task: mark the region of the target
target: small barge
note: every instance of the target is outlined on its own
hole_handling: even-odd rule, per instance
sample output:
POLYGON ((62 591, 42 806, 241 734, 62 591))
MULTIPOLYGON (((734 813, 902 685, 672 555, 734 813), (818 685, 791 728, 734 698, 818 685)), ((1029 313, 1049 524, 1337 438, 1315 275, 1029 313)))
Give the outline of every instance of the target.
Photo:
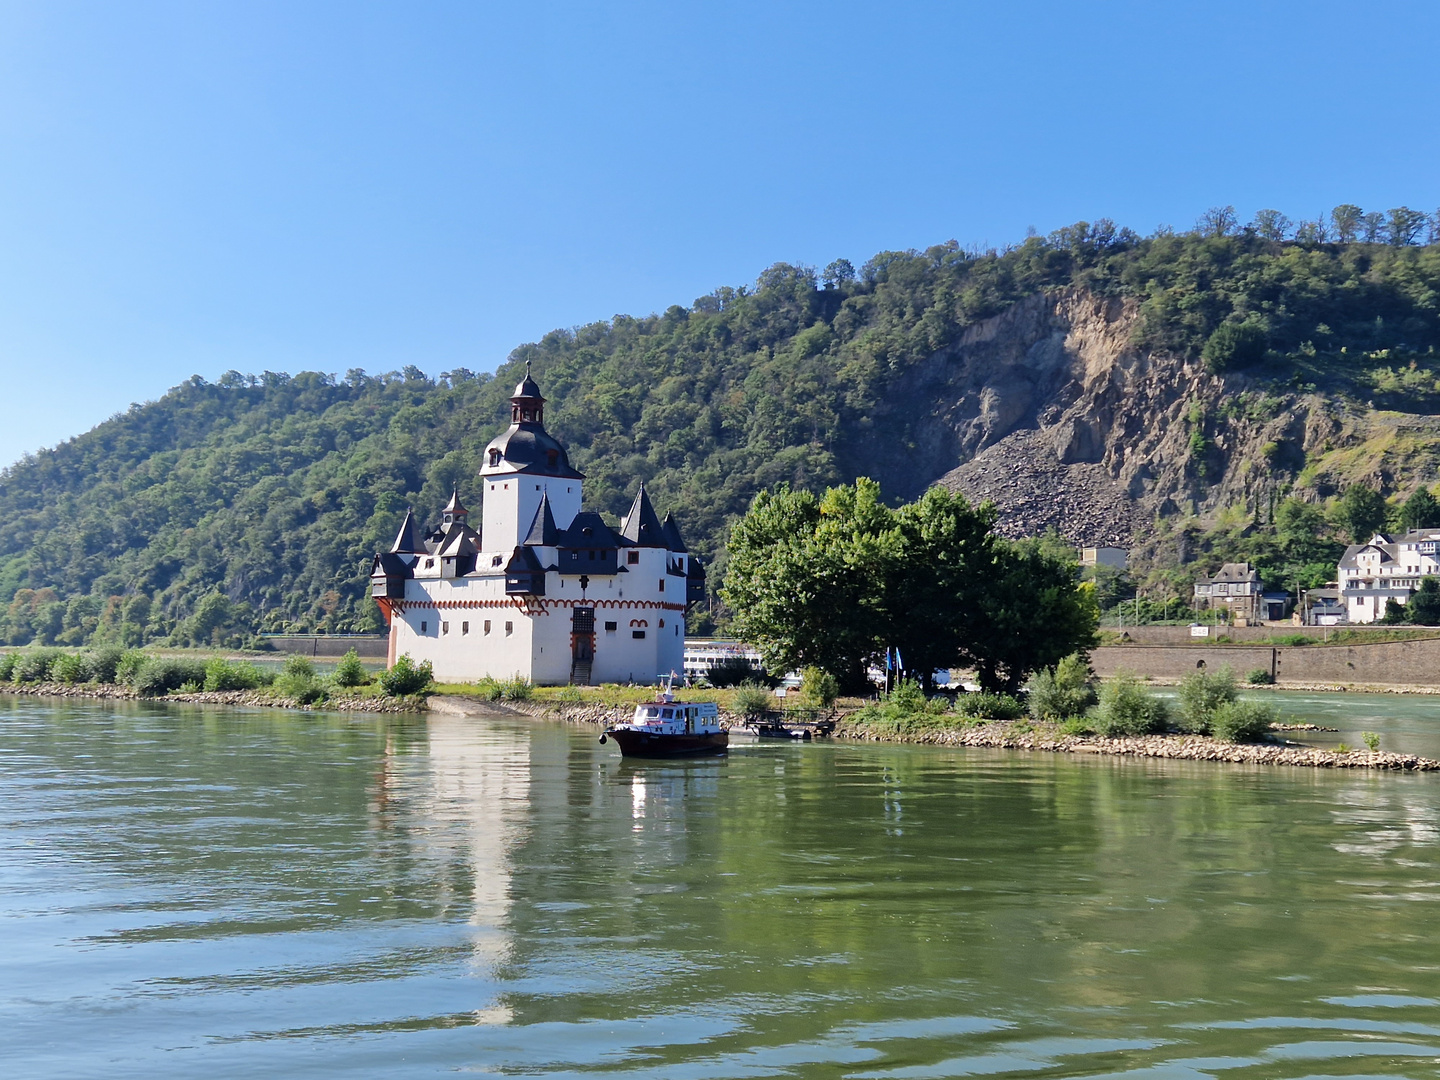
POLYGON ((611 738, 617 743, 623 756, 657 758, 681 757, 722 754, 728 750, 729 734, 719 723, 718 705, 713 702, 677 703, 667 687, 658 694, 655 702, 638 705, 629 723, 616 724, 606 729, 599 740, 603 745, 611 738))

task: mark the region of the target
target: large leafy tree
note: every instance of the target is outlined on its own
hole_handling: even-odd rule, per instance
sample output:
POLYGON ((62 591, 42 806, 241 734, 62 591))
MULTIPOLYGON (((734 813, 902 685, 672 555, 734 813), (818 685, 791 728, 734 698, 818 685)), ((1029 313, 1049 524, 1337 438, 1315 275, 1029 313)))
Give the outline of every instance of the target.
POLYGON ((829 489, 822 498, 786 489, 761 493, 732 533, 724 599, 735 615, 737 633, 758 647, 771 671, 813 665, 829 671, 851 692, 864 686, 865 667, 892 645, 899 648, 907 666, 927 682, 936 668, 971 667, 986 688, 1014 690, 1031 672, 1094 644, 1095 608, 1091 587, 1079 583, 1073 559, 1060 557, 1037 542, 1009 543, 993 534, 994 510, 988 504, 975 509, 961 496, 936 489, 895 511, 882 505, 878 484, 863 478, 853 485, 829 489))

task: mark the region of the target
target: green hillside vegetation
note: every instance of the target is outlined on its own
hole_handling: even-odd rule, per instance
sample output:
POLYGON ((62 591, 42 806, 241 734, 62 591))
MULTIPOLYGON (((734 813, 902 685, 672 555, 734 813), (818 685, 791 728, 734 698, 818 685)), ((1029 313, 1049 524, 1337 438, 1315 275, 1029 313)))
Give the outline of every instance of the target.
POLYGON ((546 419, 586 474, 590 506, 614 517, 644 480, 661 509, 674 509, 689 542, 723 581, 727 530, 760 490, 782 483, 811 492, 871 475, 896 502, 915 499, 935 477, 918 475, 909 458, 917 410, 904 391, 907 374, 973 324, 1040 290, 1074 287, 1141 300, 1141 344, 1202 360, 1216 370, 1244 368, 1280 387, 1315 385, 1401 410, 1430 410, 1440 399, 1440 222, 1401 208, 1379 216, 1341 206, 1328 221, 1291 225, 1269 211, 1241 230, 1227 208, 1209 212, 1193 232, 1142 236, 1107 222, 1081 223, 1003 250, 971 251, 951 242, 920 251, 882 252, 857 270, 841 259, 822 271, 777 263, 752 286, 720 289, 686 307, 556 331, 515 351, 494 378, 459 369, 431 380, 414 368, 391 374, 226 374, 213 384, 197 377, 61 446, 26 458, 0 475, 0 639, 6 642, 236 644, 256 631, 379 630, 380 615, 364 593, 369 554, 389 542, 406 505, 433 521, 453 482, 476 509, 478 453, 503 424, 505 398, 528 360, 551 401, 546 419))

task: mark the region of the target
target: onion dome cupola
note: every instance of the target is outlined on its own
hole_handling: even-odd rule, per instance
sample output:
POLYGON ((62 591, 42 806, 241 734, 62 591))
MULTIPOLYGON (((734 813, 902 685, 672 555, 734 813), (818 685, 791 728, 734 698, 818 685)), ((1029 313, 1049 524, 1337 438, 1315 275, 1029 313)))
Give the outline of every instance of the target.
POLYGON ((480 476, 518 473, 583 480, 583 475, 572 467, 564 446, 544 429, 543 418, 544 398, 537 383, 530 373, 530 365, 527 360, 525 376, 517 385, 511 398, 511 425, 488 444, 482 457, 480 476))

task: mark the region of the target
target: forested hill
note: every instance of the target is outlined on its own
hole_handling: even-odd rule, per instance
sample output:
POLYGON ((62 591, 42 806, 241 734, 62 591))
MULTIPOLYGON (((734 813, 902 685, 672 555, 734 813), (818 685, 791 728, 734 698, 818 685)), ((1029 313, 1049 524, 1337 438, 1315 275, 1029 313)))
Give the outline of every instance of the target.
MULTIPOLYGON (((255 630, 374 630, 381 624, 365 589, 369 555, 390 542, 407 504, 432 521, 454 482, 476 510, 478 453, 505 422, 507 395, 529 360, 550 402, 546 419, 585 474, 588 505, 614 518, 644 480, 662 513, 673 508, 691 546, 723 573, 725 531, 758 489, 783 482, 811 488, 872 475, 891 499, 910 498, 988 445, 1075 399, 1062 380, 1000 423, 1013 371, 995 358, 1018 323, 1007 314, 1049 297, 1089 298, 1133 312, 1123 349, 1234 385, 1358 402, 1384 395, 1388 407, 1431 412, 1440 396, 1440 244, 1410 217, 1334 243, 1310 224, 1297 233, 1266 219, 1243 231, 1221 215, 1193 233, 1140 236, 1105 222, 1077 225, 1003 251, 967 252, 952 242, 921 251, 882 252, 857 271, 842 259, 821 273, 779 263, 748 287, 720 289, 688 306, 556 332, 517 349, 495 377, 456 370, 432 381, 414 369, 388 374, 226 374, 213 384, 197 377, 67 443, 25 459, 0 475, 0 637, 9 642, 111 640, 233 641, 255 630)), ((1205 488, 1229 465, 1213 460, 1186 473, 1202 507, 1205 488)), ((1300 477, 1307 465, 1302 447, 1293 462, 1280 455, 1271 474, 1300 477)), ((1040 347, 1015 337, 1023 362, 1040 347)), ((1065 334, 1042 326, 1037 342, 1065 334)))

